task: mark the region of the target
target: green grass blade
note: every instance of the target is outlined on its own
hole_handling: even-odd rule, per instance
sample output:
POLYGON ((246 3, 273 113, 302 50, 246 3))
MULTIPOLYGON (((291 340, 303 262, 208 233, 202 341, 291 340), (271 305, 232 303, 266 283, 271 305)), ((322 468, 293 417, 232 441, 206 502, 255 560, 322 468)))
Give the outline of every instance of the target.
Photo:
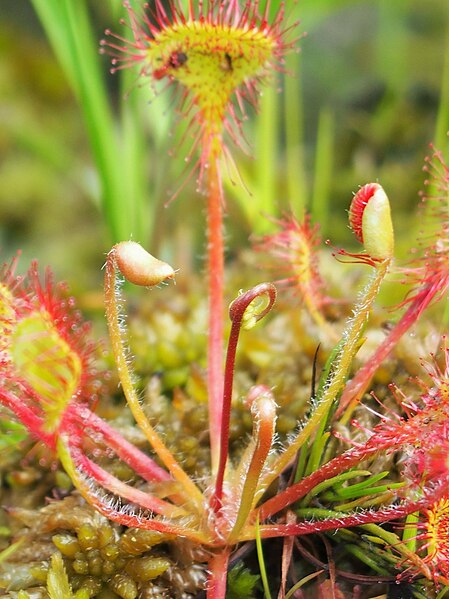
POLYGON ((256 548, 259 565, 260 572, 262 584, 263 586, 265 599, 272 599, 269 587, 267 573, 264 558, 260 533, 260 524, 258 518, 255 525, 256 537, 255 535, 256 544, 256 548))
POLYGON ((39 18, 52 47, 59 61, 70 84, 75 91, 75 93, 79 96, 78 82, 75 73, 75 69, 72 50, 67 43, 67 37, 63 22, 63 7, 61 2, 56 2, 53 0, 30 0, 39 18))
POLYGON ((287 198, 295 213, 300 218, 304 212, 308 202, 308 189, 305 165, 304 147, 303 106, 302 83, 300 69, 301 59, 299 53, 291 53, 286 60, 286 71, 293 74, 284 78, 284 107, 285 151, 287 190, 287 198))
POLYGON ((99 171, 102 184, 102 199, 106 215, 114 241, 119 239, 128 238, 132 231, 128 210, 123 210, 123 204, 126 199, 122 189, 122 182, 117 145, 117 141, 114 134, 115 126, 109 105, 103 78, 101 72, 96 39, 91 29, 85 0, 79 0, 75 3, 71 0, 59 0, 63 7, 64 18, 63 22, 68 36, 67 43, 71 46, 75 71, 79 90, 79 97, 84 114, 88 134, 94 157, 99 171))
POLYGON ((444 54, 443 69, 440 92, 439 105, 437 116, 434 139, 435 139, 435 146, 444 151, 447 146, 447 133, 449 129, 449 4, 445 7, 447 8, 446 29, 446 34, 444 54))
POLYGON ((313 221, 320 224, 321 235, 326 236, 328 232, 328 225, 330 217, 330 208, 333 168, 334 142, 334 119, 333 114, 330 110, 325 108, 321 111, 319 119, 317 138, 315 164, 315 174, 311 210, 313 221))
POLYGON ((260 214, 276 215, 278 211, 276 185, 277 161, 279 157, 279 142, 278 138, 279 122, 279 94, 276 88, 277 81, 273 81, 270 85, 264 88, 260 103, 260 114, 257 122, 255 151, 257 160, 256 181, 256 193, 255 197, 257 208, 252 225, 255 233, 262 233, 266 228, 268 219, 260 218, 260 214))
MULTIPOLYGON (((137 69, 125 69, 120 73, 121 114, 122 134, 121 141, 123 149, 121 168, 126 187, 125 191, 128 199, 127 208, 130 213, 129 217, 132 224, 132 231, 134 239, 143 243, 147 241, 152 231, 155 207, 155 202, 148 202, 148 183, 145 175, 148 171, 145 159, 147 154, 146 150, 145 127, 146 117, 145 110, 149 113, 153 113, 153 110, 147 110, 147 105, 149 86, 140 87, 135 84, 137 75, 137 69)), ((141 3, 136 0, 132 0, 131 5, 138 13, 141 3)), ((122 34, 126 37, 127 31, 124 25, 122 34)))
POLYGON ((380 79, 385 81, 389 91, 394 90, 396 94, 405 92, 408 82, 410 78, 406 68, 409 63, 405 62, 403 57, 408 55, 408 43, 409 37, 406 31, 406 26, 407 20, 406 15, 409 3, 409 0, 378 0, 378 25, 377 48, 377 68, 380 79))
POLYGON ((130 208, 134 199, 127 190, 133 188, 129 182, 128 173, 123 167, 123 150, 115 134, 116 124, 110 105, 99 56, 97 40, 91 25, 86 0, 31 0, 40 19, 58 59, 79 101, 84 117, 87 132, 100 180, 102 206, 113 241, 129 238, 139 230, 137 224, 142 222, 142 215, 136 216, 135 211, 130 208))
POLYGON ((296 592, 298 590, 303 586, 324 572, 324 570, 319 570, 317 571, 312 573, 304 577, 299 581, 286 593, 285 598, 286 599, 290 599, 296 592))
POLYGON ((416 552, 417 548, 417 537, 419 533, 418 524, 420 522, 419 513, 413 513, 408 515, 405 521, 404 529, 402 535, 402 540, 409 550, 416 552))

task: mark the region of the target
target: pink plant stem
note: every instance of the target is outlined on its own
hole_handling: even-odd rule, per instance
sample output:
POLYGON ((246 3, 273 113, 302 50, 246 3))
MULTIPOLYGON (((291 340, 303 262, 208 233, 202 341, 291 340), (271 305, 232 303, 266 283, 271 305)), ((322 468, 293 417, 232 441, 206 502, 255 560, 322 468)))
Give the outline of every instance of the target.
MULTIPOLYGON (((294 541, 294 537, 285 537, 283 543, 281 566, 281 581, 278 595, 278 599, 285 599, 287 579, 293 555, 294 541)), ((286 514, 287 523, 292 523, 296 522, 296 517, 294 512, 290 511, 286 514)))
POLYGON ((208 364, 208 387, 209 423, 212 467, 213 473, 217 470, 219 455, 219 449, 221 441, 223 400, 223 333, 224 279, 224 252, 223 229, 223 193, 218 156, 213 151, 208 162, 208 231, 207 235, 208 249, 208 257, 207 266, 208 270, 209 300, 208 364))
MULTIPOLYGON (((132 487, 121 481, 88 458, 76 444, 69 440, 67 448, 75 465, 79 471, 84 473, 87 477, 93 479, 100 485, 115 495, 125 499, 130 503, 151 511, 168 518, 173 517, 177 517, 185 514, 183 509, 138 489, 132 487)), ((80 435, 71 435, 71 436, 79 439, 80 435)))
POLYGON ((173 534, 184 538, 188 538, 197 543, 207 543, 208 537, 200 531, 173 523, 169 520, 164 521, 142 514, 138 507, 134 511, 127 509, 120 510, 120 504, 106 495, 104 488, 98 487, 93 479, 86 478, 77 468, 72 458, 69 448, 70 431, 66 431, 59 437, 57 443, 58 455, 64 468, 74 484, 86 501, 94 507, 101 514, 107 518, 124 526, 157 531, 169 534, 173 534))
POLYGON ((117 430, 110 426, 85 406, 81 404, 74 404, 72 408, 78 419, 78 423, 84 423, 83 428, 101 434, 104 442, 116 452, 120 459, 128 465, 140 476, 148 482, 173 480, 169 474, 148 456, 126 440, 117 430))
POLYGON ((313 534, 330 530, 335 530, 343 528, 347 528, 380 522, 381 523, 402 518, 421 509, 426 508, 429 504, 429 499, 427 498, 422 500, 389 507, 376 512, 368 511, 347 515, 343 515, 333 518, 328 518, 322 521, 305 522, 294 524, 290 524, 268 525, 260 526, 261 537, 266 538, 297 535, 302 535, 313 534))
POLYGON ((257 501, 257 487, 261 473, 269 453, 272 447, 276 424, 276 404, 271 393, 269 391, 253 399, 253 404, 251 408, 254 422, 253 429, 253 437, 255 445, 251 461, 246 472, 243 486, 240 495, 240 504, 234 526, 228 537, 228 543, 237 542, 240 531, 244 526, 253 507, 257 501))
POLYGON ((344 387, 355 356, 359 348, 359 342, 368 319, 371 307, 377 296, 381 284, 388 270, 390 258, 374 264, 375 268, 371 272, 368 282, 353 310, 352 316, 348 320, 342 338, 342 344, 337 354, 320 398, 309 418, 290 444, 273 464, 271 470, 262 476, 262 484, 267 488, 283 470, 291 464, 299 450, 319 426, 323 418, 327 417, 329 409, 344 387))
POLYGON ((347 385, 342 394, 338 408, 336 412, 336 418, 341 416, 346 407, 353 401, 359 401, 368 387, 373 376, 383 361, 394 348, 400 339, 404 334, 418 319, 424 310, 432 300, 441 287, 433 285, 425 285, 423 289, 417 293, 415 298, 409 306, 407 310, 385 339, 354 377, 347 385))
POLYGON ((380 443, 374 436, 366 444, 360 447, 350 449, 344 453, 334 458, 322 466, 317 470, 299 482, 289 487, 262 504, 259 510, 259 520, 263 521, 302 498, 320 483, 334 477, 343 472, 351 468, 380 451, 384 451, 402 443, 403 439, 398 435, 394 438, 389 438, 380 443))
POLYGON ((214 495, 211 499, 211 508, 215 511, 219 511, 222 505, 223 487, 225 473, 228 454, 229 432, 233 383, 233 378, 237 345, 241 323, 241 318, 238 324, 235 320, 232 323, 227 352, 224 383, 223 400, 221 418, 221 423, 219 456, 214 495))
POLYGON ((231 304, 229 312, 232 324, 229 339, 226 357, 223 398, 221 413, 221 422, 219 456, 214 495, 211 499, 211 506, 216 512, 220 509, 222 502, 224 477, 228 454, 229 434, 232 394, 236 352, 243 318, 246 310, 251 303, 257 298, 267 294, 269 299, 268 305, 256 316, 256 320, 260 320, 271 310, 276 298, 276 289, 272 284, 266 283, 262 283, 241 295, 231 304))
POLYGON ((209 572, 207 591, 207 599, 225 599, 226 595, 226 590, 227 572, 230 552, 229 548, 226 548, 221 551, 213 555, 208 564, 209 572))
POLYGON ((105 272, 105 300, 106 314, 112 350, 117 367, 121 384, 129 407, 139 427, 162 462, 175 480, 179 482, 186 498, 194 503, 197 509, 202 510, 203 496, 201 491, 182 468, 150 422, 141 406, 139 397, 134 385, 133 379, 127 359, 123 328, 120 324, 119 297, 116 282, 116 262, 115 258, 116 246, 114 246, 107 256, 105 272))

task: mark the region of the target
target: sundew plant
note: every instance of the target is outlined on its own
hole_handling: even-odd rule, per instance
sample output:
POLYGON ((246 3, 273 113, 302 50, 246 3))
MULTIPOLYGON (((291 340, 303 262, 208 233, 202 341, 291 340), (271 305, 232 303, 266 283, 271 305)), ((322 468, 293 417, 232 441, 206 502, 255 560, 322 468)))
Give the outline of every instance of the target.
MULTIPOLYGON (((362 182, 349 203, 349 223, 359 250, 331 249, 320 241, 319 226, 305 213, 272 220, 278 231, 255 240, 254 251, 261 262, 272 263, 275 282, 260 282, 246 289, 232 288, 232 265, 225 277, 224 172, 239 179, 239 166, 232 148, 246 146, 243 125, 247 110, 257 109, 259 91, 276 72, 284 72, 286 55, 296 51, 302 33, 287 4, 272 7, 270 1, 212 0, 156 0, 150 5, 124 1, 121 32, 107 29, 99 50, 112 58, 112 72, 134 69, 142 86, 153 86, 177 99, 173 107, 186 125, 183 142, 188 169, 168 210, 176 210, 191 179, 207 215, 205 275, 199 276, 201 301, 206 298, 206 349, 190 359, 188 376, 163 390, 154 365, 148 391, 133 371, 134 357, 129 348, 128 326, 133 327, 133 315, 126 316, 122 282, 152 289, 183 275, 132 240, 123 238, 107 254, 104 269, 104 298, 113 366, 104 373, 98 347, 63 285, 56 284, 49 269, 43 276, 34 262, 25 276, 16 275, 17 259, 2 267, 0 283, 0 399, 7 417, 21 423, 19 441, 30 460, 37 454, 41 466, 59 474, 46 507, 8 505, 7 512, 16 523, 10 544, 0 555, 0 584, 11 596, 90 597, 154 598, 227 597, 349 597, 388 597, 391 587, 408 597, 443 597, 449 587, 449 345, 425 312, 445 296, 449 284, 448 239, 449 169, 441 152, 433 148, 426 167, 429 177, 422 204, 423 232, 407 264, 394 263, 395 239, 389 197, 380 182, 362 182), (375 303, 386 276, 397 286, 407 283, 402 300, 390 309, 386 327, 375 303), (334 254, 335 269, 358 272, 356 284, 350 275, 337 296, 320 256, 334 254), (119 414, 107 391, 110 377, 119 383, 134 422, 127 427, 125 405, 119 414), (302 358, 284 371, 285 357, 303 351, 302 358), (247 373, 239 358, 239 342, 246 343, 247 373), (421 346, 434 342, 426 358, 421 346), (307 368, 307 387, 298 383, 307 368), (249 424, 248 430, 235 421, 235 415, 249 424), (285 381, 294 376, 289 392, 285 381)), ((167 349, 167 340, 183 338, 192 349, 201 333, 152 308, 150 318, 158 333, 146 342, 167 349)))

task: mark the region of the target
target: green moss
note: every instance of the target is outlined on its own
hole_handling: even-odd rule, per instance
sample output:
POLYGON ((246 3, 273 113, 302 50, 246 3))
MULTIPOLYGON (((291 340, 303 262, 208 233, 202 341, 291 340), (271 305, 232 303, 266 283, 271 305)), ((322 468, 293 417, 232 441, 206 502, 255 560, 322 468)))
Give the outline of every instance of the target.
POLYGON ((228 585, 227 590, 226 599, 256 599, 260 586, 260 576, 252 574, 247 568, 245 568, 243 563, 239 562, 229 571, 227 581, 228 585))

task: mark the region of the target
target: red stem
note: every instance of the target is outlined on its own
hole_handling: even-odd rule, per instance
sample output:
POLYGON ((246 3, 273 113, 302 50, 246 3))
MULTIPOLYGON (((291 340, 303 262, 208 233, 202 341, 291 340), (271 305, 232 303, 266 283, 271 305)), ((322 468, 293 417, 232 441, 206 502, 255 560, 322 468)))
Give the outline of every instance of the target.
POLYGON ((223 488, 224 477, 228 455, 229 435, 231 407, 236 351, 244 314, 249 305, 257 298, 263 295, 267 294, 269 299, 268 305, 256 316, 256 320, 260 320, 271 310, 276 298, 276 289, 271 283, 262 283, 243 294, 233 301, 230 307, 229 313, 232 324, 228 344, 225 367, 224 388, 221 415, 221 425, 220 436, 219 457, 215 488, 214 494, 211 500, 211 506, 215 511, 219 510, 222 504, 223 488))
POLYGON ((78 423, 84 428, 101 434, 105 442, 117 453, 118 457, 135 471, 140 476, 148 482, 172 480, 172 477, 149 457, 123 438, 121 434, 92 412, 86 406, 79 404, 73 404, 73 412, 76 414, 78 423))
POLYGON ((234 320, 232 323, 227 352, 224 383, 223 401, 221 417, 222 419, 221 428, 218 467, 217 472, 214 495, 212 496, 210 504, 213 510, 217 511, 221 508, 222 502, 224 477, 228 453, 230 419, 234 369, 236 350, 239 336, 241 320, 237 324, 234 320))
POLYGON ((382 343, 348 384, 342 394, 338 408, 336 412, 336 419, 340 416, 348 405, 353 401, 361 398, 369 385, 372 378, 384 359, 387 357, 407 330, 416 322, 424 310, 429 304, 440 289, 439 286, 431 285, 427 285, 420 291, 419 291, 407 310, 382 343))
POLYGON ((132 527, 147 530, 155 530, 159 532, 178 536, 179 537, 191 539, 195 543, 201 544, 207 542, 208 539, 202 534, 196 530, 179 525, 171 523, 171 520, 162 521, 155 518, 142 516, 142 511, 137 508, 135 513, 130 513, 115 507, 116 504, 112 502, 110 504, 99 497, 93 491, 79 490, 88 503, 94 507, 97 511, 108 519, 130 528, 132 527))
POLYGON ((212 155, 209 162, 208 183, 208 252, 209 318, 208 351, 208 387, 209 421, 212 467, 213 471, 217 468, 222 424, 223 367, 223 337, 224 271, 223 211, 223 195, 218 156, 212 155))
POLYGON ((213 555, 209 561, 208 565, 209 573, 207 592, 207 599, 225 599, 226 595, 226 590, 227 572, 230 552, 229 548, 225 548, 220 552, 213 555))
MULTIPOLYGON (((70 440, 67 445, 71 457, 78 471, 82 473, 90 479, 94 479, 97 484, 130 503, 164 516, 169 517, 183 515, 183 510, 165 501, 146 492, 130 486, 117 478, 105 470, 100 466, 88 458, 77 445, 70 440)), ((74 435, 79 438, 82 435, 74 435)))
POLYGON ((393 438, 388 438, 381 443, 374 435, 363 447, 353 448, 334 458, 319 468, 319 469, 297 483, 289 487, 262 504, 259 511, 259 520, 263 521, 302 498, 320 483, 334 477, 343 472, 351 468, 380 451, 382 451, 403 443, 403 438, 399 435, 393 438))
MULTIPOLYGON (((387 522, 392 520, 396 520, 425 508, 429 506, 430 501, 428 497, 417 501, 404 503, 400 505, 391 506, 387 508, 375 512, 368 510, 363 512, 326 519, 322 521, 305 522, 294 524, 264 525, 260 527, 261 538, 281 537, 295 535, 300 535, 313 534, 329 530, 335 530, 343 528, 347 528, 380 522, 387 522)), ((246 540, 244 534, 242 540, 246 540)), ((250 537, 254 536, 250 533, 250 537)))

